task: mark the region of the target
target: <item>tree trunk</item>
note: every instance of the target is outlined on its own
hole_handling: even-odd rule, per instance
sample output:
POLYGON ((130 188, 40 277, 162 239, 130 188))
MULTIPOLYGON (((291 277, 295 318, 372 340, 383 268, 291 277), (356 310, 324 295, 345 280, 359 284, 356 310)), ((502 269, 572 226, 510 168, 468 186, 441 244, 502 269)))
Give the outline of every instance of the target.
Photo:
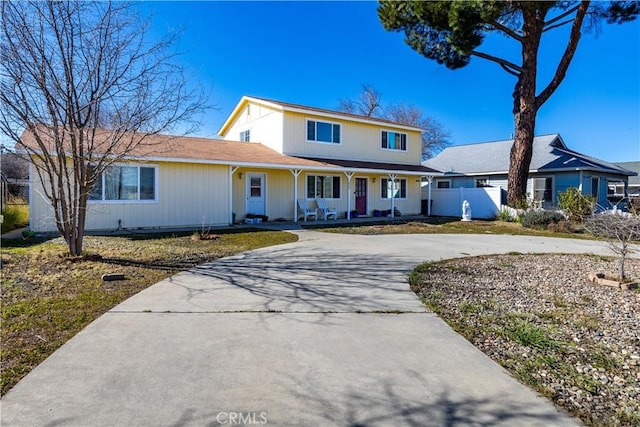
POLYGON ((510 154, 510 165, 508 175, 508 205, 515 208, 520 208, 526 206, 527 200, 527 183, 529 170, 531 162, 536 119, 538 108, 536 97, 537 57, 538 50, 544 24, 544 14, 540 14, 533 8, 523 10, 522 68, 513 93, 514 103, 513 112, 514 116, 515 138, 510 154))

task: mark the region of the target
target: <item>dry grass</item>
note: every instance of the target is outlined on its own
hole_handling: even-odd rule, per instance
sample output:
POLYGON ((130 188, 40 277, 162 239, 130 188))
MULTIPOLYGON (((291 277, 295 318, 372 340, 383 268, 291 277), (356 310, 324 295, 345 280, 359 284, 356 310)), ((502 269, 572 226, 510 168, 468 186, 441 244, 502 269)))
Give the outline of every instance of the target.
POLYGON ((264 231, 221 234, 219 240, 192 240, 189 235, 178 236, 134 235, 126 237, 86 237, 84 257, 68 258, 65 244, 58 239, 51 241, 17 241, 3 240, 1 257, 2 265, 2 354, 1 390, 2 396, 25 375, 89 323, 119 303, 149 286, 177 272, 201 263, 251 249, 295 241, 297 237, 291 233, 264 231), (101 276, 107 273, 123 273, 127 280, 115 282, 103 282, 101 276))

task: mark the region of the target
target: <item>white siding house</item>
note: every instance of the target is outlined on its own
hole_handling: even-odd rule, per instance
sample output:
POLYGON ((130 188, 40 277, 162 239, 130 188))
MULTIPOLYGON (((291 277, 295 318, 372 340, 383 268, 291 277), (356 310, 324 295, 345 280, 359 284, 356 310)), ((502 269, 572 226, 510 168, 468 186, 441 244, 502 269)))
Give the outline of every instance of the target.
MULTIPOLYGON (((147 139, 152 145, 139 147, 105 172, 100 181, 91 191, 86 226, 87 230, 139 229, 222 225, 242 220, 248 215, 262 215, 267 219, 299 220, 297 201, 304 198, 314 208, 316 198, 327 199, 329 206, 337 209, 340 217, 371 216, 377 211, 389 211, 392 216, 398 211, 404 214, 419 214, 421 210, 421 177, 442 175, 434 169, 420 165, 421 129, 388 121, 258 98, 243 97, 220 129, 221 140, 157 135, 147 139)), ((41 232, 56 230, 53 213, 37 175, 31 174, 31 230, 41 232)), ((23 144, 36 149, 32 135, 25 131, 23 144)))

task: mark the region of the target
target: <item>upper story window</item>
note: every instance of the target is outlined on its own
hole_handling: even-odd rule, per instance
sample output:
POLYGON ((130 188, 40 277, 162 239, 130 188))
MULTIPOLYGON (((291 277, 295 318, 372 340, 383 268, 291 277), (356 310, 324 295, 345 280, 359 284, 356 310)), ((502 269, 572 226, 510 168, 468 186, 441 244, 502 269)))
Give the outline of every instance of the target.
POLYGON ((242 142, 250 142, 250 130, 240 131, 240 137, 239 141, 242 142))
POLYGON ((307 120, 307 141, 330 143, 340 144, 341 140, 341 125, 339 124, 320 121, 312 120, 307 120))
POLYGON ((108 166, 101 175, 100 179, 94 184, 89 193, 89 200, 96 201, 156 201, 156 167, 152 166, 108 166))
POLYGON ((381 147, 382 149, 402 151, 407 151, 407 133, 402 133, 390 131, 384 131, 384 129, 381 133, 381 147))

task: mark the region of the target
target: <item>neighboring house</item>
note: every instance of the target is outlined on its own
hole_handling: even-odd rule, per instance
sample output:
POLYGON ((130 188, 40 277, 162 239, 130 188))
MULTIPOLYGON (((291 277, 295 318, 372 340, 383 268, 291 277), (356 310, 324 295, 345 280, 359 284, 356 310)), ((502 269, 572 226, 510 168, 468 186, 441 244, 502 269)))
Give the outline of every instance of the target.
MULTIPOLYGON (((640 161, 632 161, 630 162, 618 162, 614 163, 615 165, 628 170, 636 173, 636 176, 630 176, 628 180, 628 195, 631 197, 640 197, 640 161)), ((616 196, 624 196, 624 187, 616 186, 610 186, 609 190, 609 194, 612 194, 616 196)))
MULTIPOLYGON (((91 192, 86 225, 87 230, 183 227, 199 227, 203 225, 223 225, 242 220, 249 214, 266 216, 270 219, 298 220, 297 199, 307 199, 314 208, 316 198, 327 199, 329 207, 338 209, 339 217, 350 217, 354 214, 371 216, 375 210, 417 214, 421 213, 421 177, 442 175, 436 171, 421 164, 421 128, 379 119, 244 96, 218 132, 225 140, 184 137, 153 136, 148 146, 140 147, 121 162, 109 169, 91 192)), ((44 196, 37 174, 31 174, 31 229, 35 231, 56 231, 52 208, 44 196)), ((34 147, 33 137, 25 132, 22 143, 34 147)))
MULTIPOLYGON (((637 174, 619 166, 570 150, 566 145, 558 133, 534 138, 527 190, 530 199, 536 204, 547 206, 557 205, 558 194, 565 191, 570 187, 580 188, 581 193, 595 196, 599 205, 603 208, 612 207, 607 198, 609 185, 620 185, 626 189, 628 178, 637 174)), ((423 165, 443 172, 445 176, 434 178, 432 188, 447 188, 500 187, 506 190, 511 148, 513 140, 500 141, 448 147, 435 157, 424 162, 423 165)))

